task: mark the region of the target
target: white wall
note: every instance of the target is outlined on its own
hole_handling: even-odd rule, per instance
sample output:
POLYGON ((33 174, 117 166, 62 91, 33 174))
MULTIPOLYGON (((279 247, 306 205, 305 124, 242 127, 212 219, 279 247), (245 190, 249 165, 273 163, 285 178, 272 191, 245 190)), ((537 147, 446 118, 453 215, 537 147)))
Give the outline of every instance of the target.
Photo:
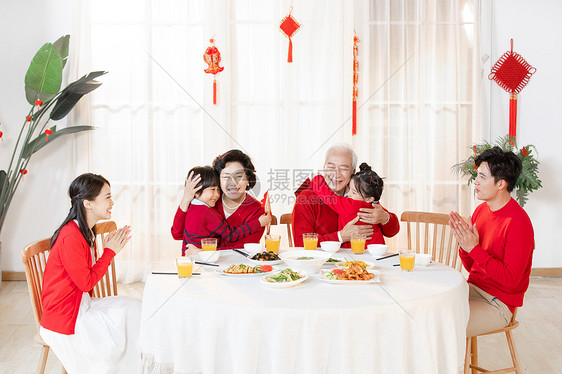
MULTIPOLYGON (((533 222, 536 247, 533 260, 533 268, 562 267, 561 242, 557 235, 561 228, 560 211, 562 211, 562 196, 559 191, 562 184, 562 104, 560 90, 562 83, 562 52, 560 46, 562 2, 554 0, 540 0, 531 2, 524 0, 488 0, 491 4, 491 34, 492 48, 491 59, 493 63, 510 48, 510 38, 514 39, 514 50, 527 60, 537 71, 518 97, 518 126, 517 135, 518 145, 534 144, 539 152, 540 172, 543 188, 530 195, 530 199, 525 208, 533 222)), ((508 94, 493 82, 490 91, 491 140, 508 133, 508 94)))
MULTIPOLYGON (((562 211, 562 198, 557 191, 562 184, 562 174, 558 173, 562 164, 562 152, 557 152, 562 141, 562 107, 559 91, 562 82, 560 68, 562 56, 557 36, 562 34, 562 24, 559 19, 562 9, 562 3, 554 0, 540 0, 531 3, 525 0, 483 0, 484 8, 491 10, 490 55, 493 63, 509 48, 509 39, 514 38, 515 50, 537 68, 537 72, 519 97, 518 138, 520 145, 532 143, 539 149, 540 175, 544 187, 532 195, 526 207, 535 227, 536 248, 533 265, 537 267, 562 267, 561 245, 557 233, 561 224, 556 212, 562 211)), ((15 139, 29 107, 25 100, 23 88, 24 75, 35 51, 44 43, 72 31, 73 1, 57 0, 30 0, 21 2, 7 1, 0 2, 0 43, 2 47, 0 97, 0 131, 4 131, 4 142, 0 143, 0 168, 7 168, 15 139)), ((21 249, 30 242, 50 236, 65 216, 68 208, 66 190, 75 173, 67 164, 67 156, 72 150, 72 142, 67 138, 47 147, 35 154, 29 170, 14 199, 0 238, 2 249, 1 268, 6 271, 23 271, 20 256, 21 249)), ((508 133, 508 95, 493 82, 490 87, 490 140, 508 133)))
MULTIPOLYGON (((0 91, 0 129, 4 134, 4 141, 0 143, 0 169, 5 170, 8 166, 15 143, 25 117, 30 107, 25 98, 24 89, 24 77, 32 57, 42 44, 49 42, 53 42, 61 36, 71 32, 74 11, 72 1, 54 0, 32 0, 28 1, 0 1, 0 45, 2 49, 0 61, 0 72, 1 76, 0 91)), ((71 151, 72 142, 65 139, 60 139, 36 153, 27 167, 28 171, 14 197, 0 236, 2 247, 0 266, 3 271, 23 271, 20 254, 23 247, 33 241, 51 236, 58 223, 62 222, 68 211, 66 190, 72 178, 67 166, 67 152, 71 151)), ((64 125, 64 119, 59 125, 64 125)))

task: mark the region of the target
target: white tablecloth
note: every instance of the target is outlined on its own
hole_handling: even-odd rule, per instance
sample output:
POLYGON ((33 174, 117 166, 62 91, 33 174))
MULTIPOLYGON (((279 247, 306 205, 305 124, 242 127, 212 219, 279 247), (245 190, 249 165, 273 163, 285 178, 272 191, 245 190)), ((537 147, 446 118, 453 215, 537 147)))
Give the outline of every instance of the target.
MULTIPOLYGON (((308 373, 429 373, 462 373, 465 348, 465 330, 469 315, 467 283, 459 272, 440 264, 434 263, 409 273, 391 265, 399 262, 397 257, 376 261, 368 254, 356 258, 375 263, 382 273, 380 284, 354 285, 325 283, 313 276, 298 286, 286 289, 273 289, 260 283, 260 276, 238 277, 220 275, 212 268, 198 269, 204 274, 185 280, 173 275, 149 275, 145 285, 141 322, 141 350, 145 366, 152 367, 154 373, 308 373)), ((245 263, 245 257, 230 251, 223 251, 219 264, 245 263)))

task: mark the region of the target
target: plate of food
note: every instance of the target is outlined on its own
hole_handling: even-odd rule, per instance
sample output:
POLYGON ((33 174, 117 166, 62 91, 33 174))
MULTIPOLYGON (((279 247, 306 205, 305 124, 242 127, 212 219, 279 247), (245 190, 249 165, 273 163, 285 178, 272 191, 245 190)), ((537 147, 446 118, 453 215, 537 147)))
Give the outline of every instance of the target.
POLYGON ((290 269, 285 269, 273 275, 265 276, 261 278, 261 282, 273 288, 287 288, 295 286, 303 282, 308 278, 308 274, 296 272, 290 269))
POLYGON ((248 257, 249 262, 255 265, 276 265, 282 263, 282 261, 276 253, 264 251, 265 252, 256 253, 254 256, 248 257))
POLYGON ((367 262, 359 260, 350 260, 352 261, 347 261, 336 263, 336 266, 342 268, 348 268, 352 266, 353 264, 357 264, 365 269, 373 269, 375 268, 375 264, 370 262, 367 262))
POLYGON ((232 265, 222 270, 216 270, 221 274, 229 276, 244 276, 261 275, 272 272, 273 268, 271 265, 265 265, 251 266, 243 264, 236 265, 232 265))
POLYGON ((346 269, 334 269, 322 272, 318 278, 319 280, 335 284, 368 284, 380 282, 380 271, 374 270, 370 272, 358 264, 354 264, 346 269))

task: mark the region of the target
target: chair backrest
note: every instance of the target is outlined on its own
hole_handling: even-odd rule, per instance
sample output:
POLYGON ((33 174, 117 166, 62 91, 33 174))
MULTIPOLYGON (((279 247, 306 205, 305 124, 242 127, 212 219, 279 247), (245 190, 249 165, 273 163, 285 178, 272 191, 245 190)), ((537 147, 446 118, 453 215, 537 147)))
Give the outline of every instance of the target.
POLYGON ((287 213, 280 216, 280 224, 285 224, 287 228, 287 232, 289 244, 290 247, 293 247, 293 240, 291 224, 292 217, 292 213, 287 213))
POLYGON ((458 254, 458 244, 449 226, 449 218, 448 214, 436 213, 407 211, 402 213, 400 220, 407 223, 407 229, 408 249, 420 253, 427 253, 432 255, 433 260, 450 266, 461 272, 462 267, 462 263, 458 254))
POLYGON ((271 215, 271 221, 270 225, 277 225, 278 223, 278 221, 275 215, 271 215))
MULTIPOLYGON (((108 296, 117 296, 117 285, 115 265, 114 259, 112 259, 111 263, 106 273, 94 287, 93 292, 93 297, 100 298, 108 296)), ((98 259, 103 253, 107 236, 111 232, 115 231, 117 228, 115 221, 107 221, 105 222, 99 223, 94 226, 94 231, 96 234, 96 259, 98 259)))
POLYGON ((42 315, 42 305, 41 301, 42 293, 43 276, 50 249, 50 237, 30 244, 23 249, 22 254, 22 261, 24 264, 27 283, 30 297, 34 312, 35 320, 38 330, 42 315))

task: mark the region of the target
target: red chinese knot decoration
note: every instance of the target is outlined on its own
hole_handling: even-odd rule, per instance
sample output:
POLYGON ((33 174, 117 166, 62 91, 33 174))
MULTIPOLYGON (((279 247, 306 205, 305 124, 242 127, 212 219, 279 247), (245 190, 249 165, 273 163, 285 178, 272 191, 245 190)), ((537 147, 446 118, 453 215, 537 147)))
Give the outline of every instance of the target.
POLYGON ((295 19, 291 14, 293 8, 291 7, 287 16, 281 21, 280 25, 280 29, 284 35, 288 37, 289 41, 288 54, 288 58, 287 63, 293 63, 292 54, 292 41, 291 39, 296 32, 300 29, 301 25, 295 19))
POLYGON ((353 45, 353 84, 352 107, 352 135, 356 135, 357 131, 357 109, 358 87, 357 88, 358 81, 358 74, 359 66, 357 56, 358 58, 358 46, 359 38, 354 34, 353 45))
POLYGON ((528 83, 532 74, 536 73, 536 68, 532 67, 523 57, 513 51, 513 39, 511 39, 511 50, 504 53, 492 68, 488 78, 494 81, 502 88, 510 94, 509 121, 509 136, 515 138, 516 134, 517 100, 517 95, 528 83))
POLYGON ((47 143, 48 141, 49 135, 53 134, 52 133, 52 130, 48 129, 45 130, 46 138, 47 143))
POLYGON ((217 91, 216 74, 223 71, 225 67, 220 67, 219 64, 221 60, 220 53, 214 44, 214 39, 210 39, 211 44, 206 50, 203 56, 204 60, 208 65, 208 69, 204 69, 205 73, 213 74, 213 104, 217 104, 217 91))

